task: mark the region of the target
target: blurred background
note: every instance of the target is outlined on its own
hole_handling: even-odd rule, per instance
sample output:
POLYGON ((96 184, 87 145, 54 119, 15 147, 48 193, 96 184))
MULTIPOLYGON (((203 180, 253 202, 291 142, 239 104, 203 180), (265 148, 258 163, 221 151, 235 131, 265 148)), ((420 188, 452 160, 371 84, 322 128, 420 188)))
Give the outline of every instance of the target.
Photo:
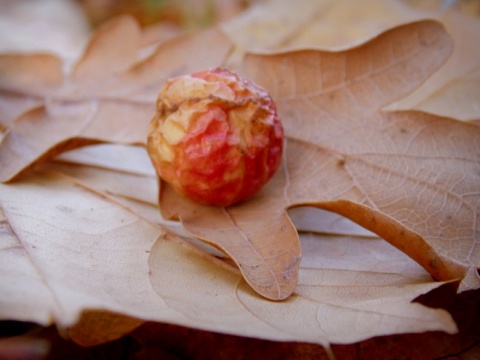
MULTIPOLYGON (((51 50, 68 57, 75 56, 86 42, 91 31, 109 18, 123 14, 133 15, 144 28, 161 27, 167 37, 172 37, 182 32, 211 26, 231 19, 258 3, 267 2, 284 2, 284 0, 0 0, 0 52, 51 50)), ((458 7, 463 11, 478 17, 480 13, 480 0, 397 0, 409 4, 418 9, 429 10, 451 7, 458 7)), ((296 2, 294 8, 302 5, 302 1, 296 2)), ((364 11, 369 11, 367 5, 364 11)))
POLYGON ((186 31, 208 27, 214 24, 228 20, 246 9, 254 3, 259 2, 255 0, 136 0, 0 0, 0 53, 13 52, 52 51, 66 58, 73 58, 79 55, 93 29, 110 18, 124 14, 129 14, 135 17, 144 28, 155 27, 157 34, 159 27, 164 34, 165 38, 172 37, 186 31))

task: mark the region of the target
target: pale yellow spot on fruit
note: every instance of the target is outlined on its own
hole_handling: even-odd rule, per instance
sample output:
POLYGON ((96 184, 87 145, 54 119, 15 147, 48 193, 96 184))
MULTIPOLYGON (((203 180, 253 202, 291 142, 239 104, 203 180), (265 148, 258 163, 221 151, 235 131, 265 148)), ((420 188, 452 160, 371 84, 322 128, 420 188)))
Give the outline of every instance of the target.
POLYGON ((252 121, 255 114, 257 110, 257 106, 253 103, 249 103, 244 106, 232 109, 229 114, 230 123, 235 132, 239 136, 234 140, 240 141, 243 148, 246 148, 252 141, 252 121))
POLYGON ((168 117, 163 125, 161 130, 163 136, 167 142, 173 145, 177 144, 184 136, 186 131, 185 130, 180 124, 169 117, 168 117))
POLYGON ((238 179, 242 179, 244 175, 245 171, 244 168, 243 163, 234 171, 227 172, 223 175, 223 179, 225 183, 230 182, 238 179))
POLYGON ((210 89, 209 90, 212 94, 213 95, 219 98, 229 101, 234 101, 235 97, 235 93, 233 89, 231 89, 228 85, 221 82, 219 82, 212 85, 216 85, 210 89))
POLYGON ((173 79, 163 88, 160 94, 160 98, 162 98, 167 107, 177 106, 184 102, 187 99, 203 99, 208 98, 212 95, 219 98, 227 100, 235 100, 235 93, 229 86, 221 82, 208 82, 202 79, 190 77, 191 76, 184 76, 182 77, 173 79))
POLYGON ((169 120, 176 122, 180 126, 184 129, 188 129, 190 125, 191 120, 195 117, 201 108, 198 103, 194 104, 189 104, 183 103, 177 111, 173 113, 169 116, 169 120))
POLYGON ((171 162, 174 158, 174 153, 172 147, 164 140, 160 141, 157 148, 159 152, 160 156, 163 161, 171 162))
POLYGON ((187 99, 190 98, 195 98, 204 97, 205 89, 205 81, 186 76, 178 78, 170 80, 162 90, 160 96, 168 107, 177 106, 187 99))

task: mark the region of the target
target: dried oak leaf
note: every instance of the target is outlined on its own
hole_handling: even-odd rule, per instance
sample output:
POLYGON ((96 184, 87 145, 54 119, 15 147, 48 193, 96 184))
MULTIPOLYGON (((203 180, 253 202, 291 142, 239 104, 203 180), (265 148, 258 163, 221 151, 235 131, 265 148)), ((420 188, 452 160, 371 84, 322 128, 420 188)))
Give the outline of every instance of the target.
MULTIPOLYGON (((324 269, 318 265, 307 268, 301 274, 296 293, 287 301, 274 303, 265 301, 250 290, 236 271, 224 263, 165 235, 165 231, 137 211, 116 200, 110 193, 121 192, 125 198, 132 196, 131 176, 120 182, 121 171, 117 175, 94 174, 95 169, 77 170, 82 173, 84 184, 74 178, 80 174, 66 175, 58 171, 42 170, 19 182, 0 185, 1 208, 0 215, 1 269, 0 314, 2 318, 14 318, 48 324, 54 321, 62 328, 72 326, 85 309, 103 309, 136 318, 170 322, 211 330, 272 339, 316 342, 327 345, 331 342, 350 342, 381 334, 435 330, 456 331, 451 318, 444 310, 429 309, 410 301, 417 296, 440 285, 401 274, 392 274, 391 268, 378 273, 363 269, 324 269), (97 184, 100 190, 91 190, 97 184)), ((170 60, 159 56, 141 64, 145 70, 132 75, 131 69, 124 73, 120 65, 117 76, 108 75, 98 83, 94 80, 86 86, 72 86, 70 90, 46 92, 41 87, 25 93, 42 98, 45 94, 52 95, 43 110, 48 116, 52 105, 73 105, 64 114, 74 114, 95 97, 106 102, 104 90, 111 90, 114 100, 126 100, 120 92, 125 89, 131 101, 148 101, 154 92, 155 83, 143 82, 155 77, 150 64, 155 61, 176 61, 172 66, 177 70, 182 69, 184 50, 180 45, 177 56, 170 60), (129 85, 120 89, 117 84, 129 85)), ((116 325, 113 334, 105 334, 106 327, 101 322, 94 325, 96 334, 92 334, 90 325, 71 328, 70 335, 89 344, 119 336, 116 325)), ((285 189, 285 167, 264 194, 278 193, 281 206, 285 189)), ((121 321, 121 332, 136 326, 137 321, 121 321)), ((288 230, 298 242, 287 216, 280 216, 279 221, 288 223, 288 230)), ((249 215, 255 221, 270 214, 256 211, 249 215)), ((133 121, 125 124, 125 135, 138 124, 133 121)), ((20 86, 9 93, 20 94, 27 90, 28 80, 24 89, 20 86)), ((16 137, 13 125, 6 137, 16 137)), ((228 43, 218 32, 212 31, 209 36, 218 36, 228 43)), ((192 56, 187 59, 198 65, 199 59, 192 56)), ((228 221, 233 209, 224 209, 228 221)), ((152 184, 152 177, 147 177, 144 184, 152 184)), ((22 79, 13 77, 7 85, 22 79)), ((271 237, 258 225, 256 229, 271 237)), ((189 38, 184 38, 184 46, 190 42, 189 38)), ((30 136, 35 137, 38 133, 31 131, 30 136)), ((311 263, 323 263, 312 258, 311 263)), ((264 201, 260 195, 256 203, 264 201)), ((244 258, 249 261, 248 250, 244 258)))
POLYGON ((208 30, 191 36, 183 36, 164 42, 146 59, 140 60, 141 28, 131 17, 119 17, 105 24, 93 36, 83 55, 70 72, 64 75, 61 59, 49 54, 19 55, 0 55, 0 93, 6 105, 0 114, 5 117, 17 117, 11 124, 9 119, 1 120, 8 128, 0 147, 0 180, 4 182, 12 180, 33 165, 53 157, 63 151, 89 144, 104 142, 144 144, 147 126, 154 112, 154 104, 159 89, 168 77, 220 64, 230 49, 230 40, 217 29, 208 30), (207 48, 203 45, 207 42, 213 44, 207 48))
POLYGON ((439 71, 412 93, 397 103, 388 108, 394 110, 416 109, 439 115, 453 117, 460 120, 474 120, 480 118, 480 73, 480 43, 476 40, 480 35, 480 22, 478 18, 467 15, 454 8, 439 14, 433 14, 434 18, 442 22, 455 43, 455 49, 453 54, 439 71))
MULTIPOLYGON (((59 88, 50 84, 59 81, 59 61, 47 56, 43 62, 30 62, 29 57, 12 58, 7 56, 2 60, 7 69, 12 70, 3 80, 4 89, 16 93, 25 93, 40 97, 48 95, 47 106, 30 111, 15 121, 0 146, 0 161, 9 166, 3 166, 4 179, 11 179, 31 164, 55 155, 62 149, 78 146, 90 142, 106 141, 127 142, 143 142, 143 129, 138 122, 150 118, 144 115, 156 95, 158 83, 167 76, 197 66, 203 62, 213 62, 212 57, 218 62, 225 56, 229 41, 216 30, 198 35, 215 41, 217 51, 213 57, 212 49, 193 60, 191 56, 199 37, 182 38, 162 47, 150 57, 136 65, 129 65, 137 58, 133 55, 115 63, 120 49, 129 48, 122 41, 130 37, 136 25, 127 18, 114 21, 102 29, 93 39, 82 61, 78 63, 72 75, 72 79, 79 78, 76 84, 67 82, 59 88), (56 76, 47 76, 38 69, 40 65, 56 76), (179 63, 178 59, 187 55, 188 59, 179 63), (58 90, 48 90, 45 83, 58 90), (99 61, 94 61, 96 55, 100 57, 99 61), (32 70, 22 72, 18 68, 32 70), (28 76, 35 73, 34 80, 28 76), (112 63, 104 60, 111 57, 112 63), (108 39, 108 46, 102 45, 108 39), (114 73, 106 73, 110 68, 114 73)), ((257 221, 262 212, 252 211, 247 223, 239 224, 230 213, 222 210, 220 217, 233 234, 223 238, 220 232, 212 235, 223 226, 218 222, 215 228, 210 228, 210 234, 200 232, 196 235, 222 249, 236 260, 248 282, 258 291, 268 297, 278 299, 288 296, 295 286, 300 252, 296 232, 288 219, 283 207, 279 206, 267 229, 262 222, 257 221), (258 242, 271 229, 276 229, 280 240, 268 246, 255 245, 245 248, 240 246, 252 233, 258 242), (279 253, 283 260, 279 262, 279 253)), ((194 211, 194 205, 187 211, 194 211)), ((184 224, 188 220, 183 216, 184 224)), ((133 44, 130 49, 136 49, 133 44)))
MULTIPOLYGON (((31 321, 46 325, 53 323, 76 342, 85 345, 93 345, 117 338, 129 332, 144 320, 159 321, 224 333, 282 341, 301 341, 324 344, 353 342, 374 336, 406 332, 443 331, 450 333, 456 332, 455 322, 445 310, 428 308, 412 301, 420 295, 440 286, 418 271, 419 266, 395 249, 379 239, 363 240, 310 235, 303 243, 307 249, 295 294, 283 302, 266 301, 248 287, 237 269, 176 237, 168 235, 164 230, 111 194, 130 197, 131 176, 139 174, 111 171, 117 186, 110 186, 105 169, 84 166, 74 167, 50 163, 18 181, 0 186, 0 318, 31 321), (369 254, 375 255, 375 261, 364 261, 369 254)), ((138 191, 155 192, 156 185, 147 175, 138 191)))
POLYGON ((192 204, 177 196, 166 186, 161 187, 160 204, 165 217, 179 217, 188 233, 215 245, 234 258, 250 285, 265 297, 283 300, 295 287, 300 257, 300 248, 297 234, 287 215, 287 208, 304 205, 316 206, 343 215, 377 234, 407 254, 427 270, 437 280, 462 279, 462 289, 479 288, 480 282, 475 269, 480 266, 478 215, 480 200, 480 126, 414 111, 396 112, 381 112, 381 108, 415 89, 446 61, 452 50, 451 40, 441 25, 433 21, 423 21, 405 25, 386 32, 362 46, 337 53, 306 50, 273 55, 248 55, 244 62, 244 74, 269 90, 276 102, 286 130, 287 140, 283 167, 260 195, 240 205, 228 208, 215 208, 192 204))
POLYGON ((439 2, 428 11, 404 1, 392 0, 365 0, 361 2, 354 2, 346 0, 304 0, 301 7, 296 8, 295 12, 291 12, 291 2, 287 0, 277 0, 258 3, 234 19, 222 25, 223 29, 239 46, 248 51, 287 50, 314 48, 333 50, 345 49, 400 24, 426 19, 436 19, 444 25, 455 44, 454 52, 440 70, 405 98, 389 105, 389 110, 408 110, 415 109, 433 113, 437 115, 453 117, 460 120, 472 120, 480 117, 480 91, 478 91, 480 79, 480 22, 478 18, 465 13, 457 6, 442 6, 439 2))

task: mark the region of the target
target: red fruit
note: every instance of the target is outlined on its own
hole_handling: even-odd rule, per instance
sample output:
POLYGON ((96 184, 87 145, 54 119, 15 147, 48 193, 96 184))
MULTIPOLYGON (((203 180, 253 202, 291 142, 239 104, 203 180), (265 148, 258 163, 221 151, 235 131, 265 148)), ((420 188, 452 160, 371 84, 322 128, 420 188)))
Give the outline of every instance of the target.
POLYGON ((216 68, 178 77, 168 80, 160 92, 157 102, 157 111, 150 125, 147 146, 150 157, 160 177, 172 186, 179 193, 195 201, 206 204, 221 206, 229 206, 258 192, 262 187, 275 173, 281 162, 283 141, 283 129, 273 101, 266 90, 228 70, 216 68))

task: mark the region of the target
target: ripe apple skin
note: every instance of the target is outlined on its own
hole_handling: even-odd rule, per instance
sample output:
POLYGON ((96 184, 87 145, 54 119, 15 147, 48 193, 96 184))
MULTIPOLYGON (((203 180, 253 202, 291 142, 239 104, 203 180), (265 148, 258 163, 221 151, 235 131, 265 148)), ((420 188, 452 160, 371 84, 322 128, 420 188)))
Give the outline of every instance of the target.
POLYGON ((153 164, 160 177, 174 188, 177 192, 190 199, 203 204, 219 206, 229 206, 257 193, 274 174, 280 165, 282 156, 284 132, 273 101, 267 91, 254 83, 241 77, 236 73, 225 69, 215 68, 169 79, 159 93, 155 113, 148 130, 147 149, 153 164))

